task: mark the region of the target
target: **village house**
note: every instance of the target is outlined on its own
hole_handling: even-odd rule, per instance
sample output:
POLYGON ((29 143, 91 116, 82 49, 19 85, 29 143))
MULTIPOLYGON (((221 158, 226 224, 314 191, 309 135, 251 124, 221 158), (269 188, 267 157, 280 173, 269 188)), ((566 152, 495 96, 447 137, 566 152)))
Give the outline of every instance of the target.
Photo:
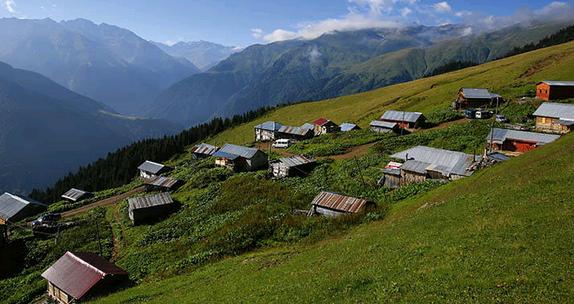
POLYGON ((564 134, 571 132, 574 128, 574 104, 557 103, 545 102, 533 114, 536 118, 536 127, 537 131, 564 134))
POLYGON ((461 88, 458 93, 457 98, 453 105, 453 108, 458 110, 460 109, 477 108, 492 107, 503 101, 501 96, 490 92, 486 89, 474 88, 461 88))
POLYGON ((64 193, 61 197, 63 197, 62 198, 71 202, 78 202, 92 197, 92 194, 89 192, 73 188, 64 193))
POLYGON ((398 124, 394 122, 390 122, 375 120, 370 123, 370 130, 377 133, 387 133, 398 132, 399 128, 398 124))
POLYGON ((206 158, 211 156, 216 152, 218 151, 219 147, 204 143, 200 143, 202 144, 195 145, 192 150, 193 156, 195 159, 199 159, 206 158))
POLYGON ((542 100, 548 101, 555 100, 574 98, 574 81, 543 81, 538 83, 536 89, 536 97, 542 100))
POLYGON ((487 138, 487 141, 493 150, 498 151, 503 151, 523 153, 536 149, 536 148, 553 142, 560 138, 559 135, 531 132, 514 130, 495 128, 493 128, 487 138))
POLYGON ((333 121, 323 118, 319 118, 321 119, 318 119, 313 122, 314 126, 314 130, 315 136, 319 136, 325 134, 331 133, 335 133, 340 131, 340 127, 335 123, 333 121))
POLYGON ((275 162, 271 163, 271 168, 273 176, 277 178, 282 178, 292 176, 307 176, 316 164, 316 162, 314 159, 303 156, 293 156, 295 157, 282 158, 275 162))
POLYGON ((471 167, 477 161, 476 156, 460 152, 422 146, 418 146, 413 148, 391 155, 392 158, 403 163, 391 162, 383 171, 385 180, 381 183, 389 187, 394 188, 410 184, 423 182, 429 179, 442 180, 446 181, 458 179, 472 175, 471 167))
POLYGON ((277 137, 279 139, 284 139, 303 140, 311 138, 314 136, 314 132, 313 127, 309 128, 308 126, 304 125, 300 127, 284 126, 283 126, 279 129, 277 137))
POLYGON ((351 123, 342 123, 340 126, 341 133, 342 132, 348 132, 356 130, 360 130, 361 129, 358 125, 351 123))
POLYGON ((7 225, 11 223, 17 222, 26 218, 34 214, 39 211, 45 207, 45 205, 36 201, 8 193, 5 193, 0 196, 0 225, 7 225))
POLYGON ((183 182, 180 180, 169 177, 158 176, 154 178, 144 180, 144 184, 146 187, 146 191, 171 191, 175 190, 180 187, 183 182))
POLYGON ((141 164, 138 168, 140 172, 140 177, 147 179, 153 178, 165 173, 171 171, 171 168, 158 163, 157 163, 150 161, 145 161, 145 162, 141 164))
POLYGON ((422 113, 418 112, 412 112, 396 111, 392 110, 384 113, 382 117, 379 120, 383 122, 393 123, 397 124, 399 128, 406 129, 416 129, 422 127, 426 119, 422 113))
POLYGON ((218 151, 212 155, 216 157, 215 165, 227 167, 236 171, 254 171, 265 168, 268 164, 268 156, 263 152, 255 148, 251 148, 230 144, 226 144, 218 151))
POLYGON ((277 139, 278 139, 278 135, 280 128, 284 126, 283 125, 279 123, 272 121, 267 121, 254 127, 255 131, 255 138, 257 142, 271 141, 277 139))
POLYGON ((59 303, 63 304, 74 303, 90 297, 102 292, 116 288, 118 284, 127 280, 128 276, 127 272, 97 255, 92 253, 77 253, 67 252, 41 275, 48 283, 47 291, 50 298, 59 303))
POLYGON ((346 196, 331 192, 322 191, 320 194, 315 197, 311 204, 312 207, 308 215, 319 215, 331 217, 335 217, 347 214, 355 214, 363 212, 376 206, 374 202, 364 199, 346 196))
POLYGON ((140 197, 128 198, 128 215, 134 225, 135 225, 159 218, 172 212, 177 208, 177 204, 172 199, 169 193, 162 193, 158 194, 140 197))

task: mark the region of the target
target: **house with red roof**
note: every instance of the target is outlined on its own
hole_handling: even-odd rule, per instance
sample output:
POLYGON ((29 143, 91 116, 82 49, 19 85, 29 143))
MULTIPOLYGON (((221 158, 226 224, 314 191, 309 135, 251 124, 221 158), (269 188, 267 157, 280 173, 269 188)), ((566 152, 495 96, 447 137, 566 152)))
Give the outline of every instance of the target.
POLYGON ((339 132, 341 128, 337 124, 330 120, 325 118, 319 118, 313 122, 315 136, 319 136, 325 134, 339 132))
POLYGON ((41 275, 48 281, 48 295, 54 300, 59 303, 66 304, 76 302, 94 295, 101 291, 105 290, 127 279, 127 272, 97 255, 92 253, 77 253, 67 252, 41 275))

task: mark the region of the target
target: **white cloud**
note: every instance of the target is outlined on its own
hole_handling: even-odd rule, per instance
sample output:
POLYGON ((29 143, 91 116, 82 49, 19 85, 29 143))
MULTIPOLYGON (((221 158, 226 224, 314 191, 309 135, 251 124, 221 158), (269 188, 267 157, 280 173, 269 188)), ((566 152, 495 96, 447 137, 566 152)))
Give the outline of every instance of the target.
POLYGON ((448 2, 444 1, 441 2, 439 2, 433 5, 433 8, 438 12, 445 13, 453 11, 451 6, 448 2))
POLYGON ((413 10, 407 7, 405 7, 400 10, 400 12, 402 17, 407 17, 413 13, 413 10))
POLYGON ((16 12, 16 4, 14 0, 4 0, 3 2, 3 6, 4 6, 6 10, 12 14, 15 14, 16 12))
POLYGON ((257 39, 259 39, 263 37, 263 30, 259 28, 253 28, 255 29, 251 29, 252 36, 257 39))

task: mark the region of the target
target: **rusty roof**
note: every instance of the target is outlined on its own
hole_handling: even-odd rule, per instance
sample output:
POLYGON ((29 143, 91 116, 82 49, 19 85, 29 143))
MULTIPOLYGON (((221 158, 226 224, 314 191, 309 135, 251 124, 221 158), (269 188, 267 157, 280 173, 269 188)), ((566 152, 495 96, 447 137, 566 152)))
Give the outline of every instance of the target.
POLYGON ((315 125, 322 126, 330 122, 332 122, 328 119, 324 118, 320 118, 316 120, 312 123, 315 125))
POLYGON ((129 198, 128 200, 129 210, 148 208, 163 205, 169 205, 174 203, 169 193, 159 193, 161 194, 150 195, 141 197, 129 198))
POLYGON ((80 299, 88 292, 99 282, 107 276, 119 275, 128 276, 124 270, 109 262, 97 255, 92 253, 78 253, 66 252, 63 256, 45 271, 41 276, 75 299, 80 299))
POLYGON ((171 188, 177 185, 177 184, 181 181, 170 177, 160 177, 162 176, 144 180, 144 184, 147 185, 166 188, 171 188))
POLYGON ((368 200, 357 198, 341 195, 336 193, 323 191, 312 200, 312 205, 321 207, 337 211, 349 213, 357 213, 363 210, 369 202, 368 200))
POLYGON ((212 155, 219 150, 219 147, 204 143, 196 145, 193 149, 192 152, 197 154, 212 155))

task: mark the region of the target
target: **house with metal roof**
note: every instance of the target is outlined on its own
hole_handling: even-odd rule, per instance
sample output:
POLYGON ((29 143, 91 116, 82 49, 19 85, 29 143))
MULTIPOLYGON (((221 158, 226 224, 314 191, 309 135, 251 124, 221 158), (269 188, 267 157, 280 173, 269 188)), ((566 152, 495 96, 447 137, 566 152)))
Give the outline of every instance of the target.
POLYGON ((268 164, 268 158, 267 154, 258 149, 229 144, 225 144, 222 148, 213 155, 216 159, 215 164, 219 166, 227 167, 236 171, 254 171, 265 168, 268 164))
POLYGON ((4 225, 20 221, 27 217, 32 215, 42 209, 45 205, 30 199, 8 193, 3 193, 5 194, 0 195, 0 225, 4 225))
POLYGON ((275 162, 271 163, 271 170, 274 177, 278 178, 282 178, 292 176, 304 176, 308 175, 316 164, 316 160, 302 155, 294 156, 295 157, 282 158, 275 162))
POLYGON ((340 131, 343 132, 349 132, 354 130, 358 130, 362 129, 357 125, 352 123, 342 123, 340 126, 340 131))
POLYGON ((421 127, 423 123, 427 120, 422 113, 418 112, 411 112, 390 110, 385 112, 381 117, 379 121, 391 123, 396 123, 399 128, 408 129, 415 129, 421 127))
POLYGON ((283 125, 279 123, 272 121, 267 121, 254 127, 255 131, 255 138, 257 142, 265 141, 269 141, 277 139, 277 134, 278 136, 279 131, 283 125))
POLYGON ((330 192, 323 191, 315 197, 310 205, 312 205, 309 215, 319 215, 333 217, 349 214, 355 214, 363 212, 377 205, 373 202, 365 199, 352 197, 330 192))
POLYGON ((319 136, 325 134, 331 133, 335 133, 340 131, 340 129, 339 125, 328 119, 324 118, 319 118, 313 122, 315 136, 319 136))
POLYGON ((137 225, 151 220, 155 220, 160 217, 168 214, 174 211, 178 206, 172 199, 169 193, 162 193, 158 194, 131 198, 128 199, 128 215, 134 225, 137 225))
POLYGON ((180 180, 169 177, 159 176, 151 179, 145 179, 144 184, 146 187, 146 191, 171 191, 175 190, 180 187, 183 182, 180 180))
POLYGON ((303 126, 299 127, 286 126, 284 125, 279 129, 278 134, 276 137, 278 139, 285 139, 302 140, 312 138, 314 135, 313 126, 312 128, 304 127, 303 126))
POLYGON ((565 134, 571 132, 574 128, 574 104, 544 102, 533 114, 536 118, 536 127, 537 131, 561 134, 565 134))
POLYGON ((399 124, 392 122, 383 121, 375 120, 370 123, 370 130, 377 133, 390 133, 397 132, 399 129, 399 124))
POLYGON ((140 172, 140 177, 147 179, 153 178, 167 172, 171 171, 171 168, 163 165, 163 164, 158 163, 150 161, 145 161, 145 162, 141 164, 138 168, 140 172))
POLYGON ((202 144, 195 145, 192 149, 193 157, 196 159, 204 158, 212 156, 213 154, 219 150, 219 147, 205 143, 200 143, 202 144))
POLYGON ((85 199, 92 197, 92 194, 89 192, 73 188, 72 188, 66 192, 61 196, 62 198, 71 202, 78 202, 85 199))
POLYGON ((503 151, 523 153, 530 151, 539 147, 553 142, 560 138, 560 135, 549 134, 533 132, 494 128, 493 128, 487 138, 488 144, 496 151, 503 151))
POLYGON ((62 304, 74 303, 91 297, 101 292, 112 289, 122 282, 128 279, 128 273, 112 263, 93 253, 75 253, 68 251, 59 259, 45 271, 41 275, 48 283, 47 291, 50 298, 55 301, 62 304))
POLYGON ((453 105, 453 109, 457 109, 478 108, 491 107, 495 106, 503 101, 502 96, 492 93, 488 89, 480 88, 461 88, 458 93, 457 98, 453 105))
POLYGON ((537 98, 547 101, 574 98, 574 81, 542 81, 537 84, 536 89, 536 94, 537 98))

